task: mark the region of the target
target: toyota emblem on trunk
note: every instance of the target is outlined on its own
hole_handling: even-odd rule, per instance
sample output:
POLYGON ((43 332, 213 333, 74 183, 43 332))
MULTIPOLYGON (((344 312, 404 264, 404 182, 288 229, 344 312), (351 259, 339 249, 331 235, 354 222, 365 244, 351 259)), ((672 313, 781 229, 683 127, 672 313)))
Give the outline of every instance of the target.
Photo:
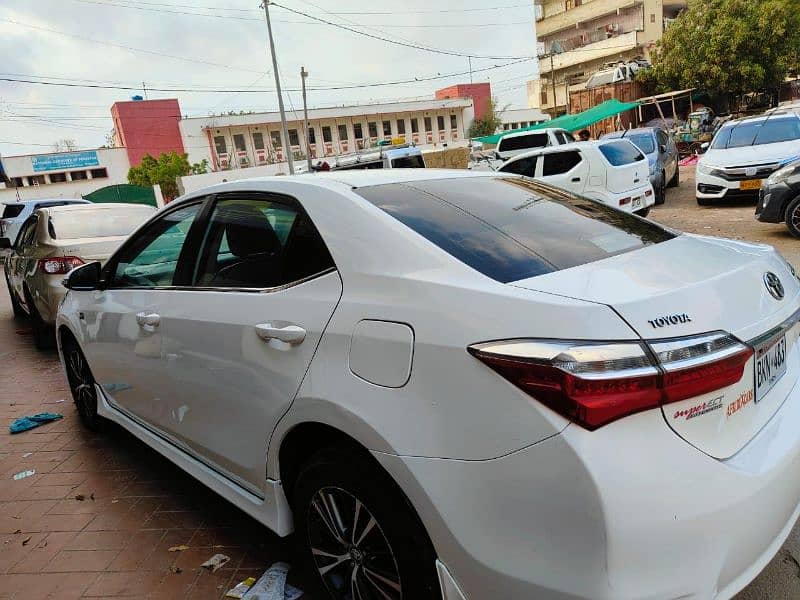
POLYGON ((784 288, 778 276, 771 272, 766 272, 763 277, 765 285, 772 296, 778 300, 782 300, 785 294, 784 288))

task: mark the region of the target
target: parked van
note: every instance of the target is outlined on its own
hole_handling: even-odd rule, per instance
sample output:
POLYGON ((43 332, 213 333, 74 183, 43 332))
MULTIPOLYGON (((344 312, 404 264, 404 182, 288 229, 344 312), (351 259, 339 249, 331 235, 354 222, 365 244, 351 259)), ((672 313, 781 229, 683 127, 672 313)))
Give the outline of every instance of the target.
POLYGON ((495 158, 504 161, 523 153, 536 149, 560 145, 575 142, 573 135, 565 129, 559 128, 545 128, 541 129, 507 134, 500 139, 495 150, 495 158))
POLYGON ((655 201, 654 191, 650 182, 648 160, 642 151, 627 139, 611 139, 595 141, 580 142, 532 151, 515 157, 501 166, 499 171, 520 174, 551 184, 573 193, 597 200, 624 211, 646 216, 655 201))
POLYGON ((420 149, 407 143, 402 145, 386 146, 332 158, 329 164, 329 170, 333 171, 340 170, 368 169, 411 168, 425 168, 424 158, 420 149))

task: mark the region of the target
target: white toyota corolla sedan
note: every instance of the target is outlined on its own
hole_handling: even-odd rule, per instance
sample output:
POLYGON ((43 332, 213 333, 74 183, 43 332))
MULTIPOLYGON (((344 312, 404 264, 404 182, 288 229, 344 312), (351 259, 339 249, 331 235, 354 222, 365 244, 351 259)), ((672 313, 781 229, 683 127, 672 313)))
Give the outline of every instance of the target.
POLYGON ((749 582, 777 552, 798 517, 800 498, 800 353, 797 345, 800 287, 791 267, 771 247, 678 233, 616 209, 516 175, 406 169, 243 180, 196 191, 170 204, 132 235, 101 269, 95 262, 71 271, 57 324, 60 353, 81 418, 92 428, 113 420, 280 535, 294 533, 318 576, 319 596, 345 600, 388 599, 728 599, 749 582))

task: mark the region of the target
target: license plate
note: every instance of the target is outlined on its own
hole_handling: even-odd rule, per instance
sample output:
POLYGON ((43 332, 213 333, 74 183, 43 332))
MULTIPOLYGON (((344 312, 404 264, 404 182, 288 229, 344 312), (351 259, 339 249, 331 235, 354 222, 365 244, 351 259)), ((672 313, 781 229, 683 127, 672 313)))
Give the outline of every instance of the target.
POLYGON ((640 195, 640 197, 636 197, 632 199, 632 209, 634 210, 641 209, 643 206, 643 199, 640 195))
POLYGON ((755 402, 758 403, 787 371, 786 356, 786 336, 784 335, 779 338, 771 340, 763 344, 755 350, 754 378, 755 382, 755 402))
POLYGON ((761 189, 762 183, 762 179, 756 179, 754 180, 745 180, 740 182, 740 189, 745 190, 757 190, 761 189))

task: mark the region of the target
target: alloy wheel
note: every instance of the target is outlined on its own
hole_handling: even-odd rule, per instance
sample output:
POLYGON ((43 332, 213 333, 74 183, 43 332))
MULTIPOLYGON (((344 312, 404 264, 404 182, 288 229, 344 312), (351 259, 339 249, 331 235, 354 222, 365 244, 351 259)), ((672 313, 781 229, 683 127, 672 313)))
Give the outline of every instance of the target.
POLYGON ((797 204, 793 209, 790 216, 792 226, 797 230, 800 231, 800 204, 797 204))
POLYGON ((307 535, 314 562, 319 574, 332 597, 338 600, 402 600, 401 582, 396 558, 390 545, 375 517, 360 500, 344 489, 336 487, 322 487, 312 498, 307 510, 307 535))
POLYGON ((97 407, 97 401, 96 392, 94 386, 94 381, 88 366, 80 350, 74 347, 68 347, 66 354, 66 368, 69 375, 69 381, 78 412, 85 420, 90 420, 95 418, 97 407))

